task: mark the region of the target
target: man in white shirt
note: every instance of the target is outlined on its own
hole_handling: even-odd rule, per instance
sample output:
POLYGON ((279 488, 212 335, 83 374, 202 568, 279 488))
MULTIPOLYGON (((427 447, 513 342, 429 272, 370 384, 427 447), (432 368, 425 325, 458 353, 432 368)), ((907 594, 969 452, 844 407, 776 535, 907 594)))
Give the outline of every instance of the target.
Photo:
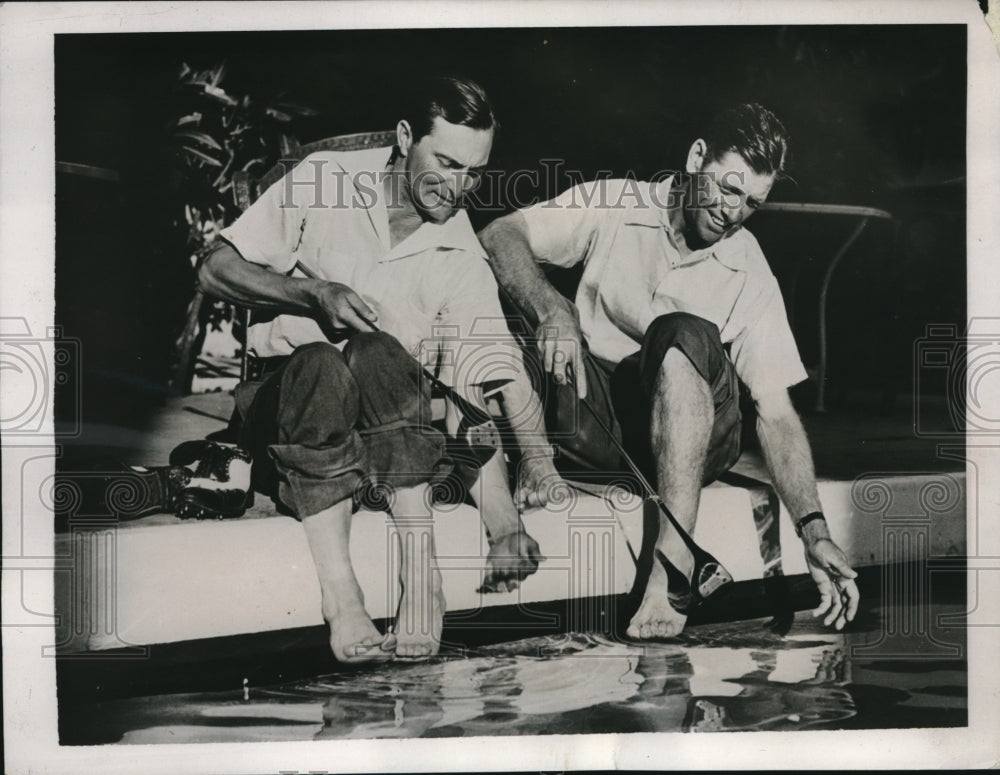
MULTIPOLYGON (((360 662, 431 655, 439 649, 444 606, 431 529, 432 486, 451 470, 443 435, 430 426, 430 388, 421 371, 425 346, 443 329, 460 352, 451 352, 439 377, 473 405, 480 400, 474 364, 502 389, 503 408, 524 455, 519 498, 540 502, 555 471, 548 456, 533 457, 530 449, 547 444, 538 403, 503 318, 493 276, 461 203, 489 158, 496 122, 482 87, 468 80, 436 78, 409 89, 410 103, 397 127, 395 147, 311 155, 270 189, 221 235, 225 240, 206 262, 199 279, 207 293, 254 309, 255 321, 248 335, 249 347, 271 372, 255 392, 237 397, 242 420, 241 445, 253 452, 255 487, 277 497, 303 522, 319 575, 324 616, 330 626, 332 652, 340 662, 360 662), (348 555, 348 542, 353 503, 388 489, 387 504, 403 543, 402 594, 394 632, 383 637, 370 619, 348 555)), ((489 586, 510 588, 538 566, 538 545, 525 534, 508 488, 501 455, 495 454, 481 471, 481 486, 474 488, 491 540, 489 586)), ((447 423, 455 431, 460 419, 452 404, 447 423)))
MULTIPOLYGON (((787 320, 779 288, 754 237, 740 226, 766 199, 786 160, 787 140, 783 124, 767 109, 752 103, 722 112, 690 147, 684 173, 655 184, 628 180, 601 180, 575 186, 555 198, 495 220, 480 235, 500 284, 537 324, 538 345, 544 366, 556 383, 556 428, 563 458, 594 468, 619 468, 618 454, 575 401, 586 399, 638 458, 648 457, 661 498, 689 534, 694 530, 701 488, 730 467, 739 456, 740 420, 737 377, 747 385, 758 409, 757 429, 768 468, 803 540, 808 565, 822 597, 818 613, 839 629, 854 616, 859 601, 854 572, 829 533, 821 513, 809 443, 786 389, 806 378, 787 320), (553 288, 535 262, 563 267, 584 263, 574 306, 553 288)), ((627 631, 632 638, 670 637, 682 631, 687 618, 669 605, 666 568, 653 562, 642 601, 627 631)), ((655 547, 690 579, 695 560, 662 514, 655 547)))

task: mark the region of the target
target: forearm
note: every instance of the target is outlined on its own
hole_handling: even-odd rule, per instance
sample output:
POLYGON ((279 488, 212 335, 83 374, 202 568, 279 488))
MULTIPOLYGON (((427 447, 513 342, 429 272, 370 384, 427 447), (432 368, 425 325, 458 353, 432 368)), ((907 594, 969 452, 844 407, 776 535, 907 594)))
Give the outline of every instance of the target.
MULTIPOLYGON (((475 481, 469 488, 470 496, 478 509, 491 541, 508 534, 515 533, 521 529, 522 523, 509 488, 506 467, 501 450, 499 448, 482 467, 478 470, 475 481)), ((455 437, 461 422, 461 412, 453 402, 449 400, 446 405, 445 423, 450 435, 455 437)))
MULTIPOLYGON (((794 521, 812 512, 821 511, 811 450, 805 431, 798 416, 789 404, 787 408, 776 412, 759 412, 757 429, 766 463, 779 495, 794 521)), ((821 520, 814 520, 805 527, 804 539, 813 540, 830 537, 825 522, 821 520)))
POLYGON ((501 392, 504 415, 511 430, 524 457, 552 457, 552 447, 548 440, 544 422, 544 413, 540 400, 523 369, 519 375, 504 387, 501 392))
POLYGON ((540 322, 552 310, 568 306, 568 301, 551 285, 538 265, 527 238, 527 226, 522 215, 516 212, 493 221, 478 236, 489 256, 490 264, 499 285, 507 292, 522 311, 529 315, 534 323, 540 322))
POLYGON ((199 286, 205 293, 229 302, 253 308, 300 315, 311 315, 315 310, 315 290, 320 280, 288 277, 247 261, 229 243, 221 243, 209 256, 200 269, 198 277, 199 286))

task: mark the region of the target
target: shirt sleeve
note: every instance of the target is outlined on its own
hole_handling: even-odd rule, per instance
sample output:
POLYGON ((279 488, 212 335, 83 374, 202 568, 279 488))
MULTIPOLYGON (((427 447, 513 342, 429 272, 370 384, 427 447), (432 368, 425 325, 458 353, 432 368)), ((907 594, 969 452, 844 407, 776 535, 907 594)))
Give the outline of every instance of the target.
POLYGON ((621 181, 603 179, 579 184, 568 189, 552 199, 521 210, 528 227, 528 239, 530 247, 537 260, 560 267, 571 267, 587 258, 601 224, 620 197, 621 181))
POLYGON ((499 300, 496 280, 484 256, 466 253, 462 257, 462 270, 449 279, 449 297, 440 315, 434 343, 438 349, 441 367, 440 379, 453 387, 464 397, 470 398, 470 388, 486 388, 497 387, 510 381, 523 371, 523 362, 519 347, 510 332, 499 300))
POLYGON ((293 268, 298 258, 296 253, 301 243, 306 224, 309 203, 315 200, 317 188, 322 182, 318 176, 322 174, 323 166, 312 162, 311 156, 295 166, 292 171, 271 186, 232 224, 221 231, 220 235, 234 247, 247 261, 269 267, 280 273, 286 273, 293 268))
POLYGON ((737 302, 737 309, 733 312, 747 321, 742 331, 732 342, 731 354, 737 373, 755 397, 786 389, 805 380, 808 376, 802 364, 794 337, 789 326, 782 296, 777 281, 768 269, 766 276, 760 279, 758 292, 750 294, 745 303, 737 302))

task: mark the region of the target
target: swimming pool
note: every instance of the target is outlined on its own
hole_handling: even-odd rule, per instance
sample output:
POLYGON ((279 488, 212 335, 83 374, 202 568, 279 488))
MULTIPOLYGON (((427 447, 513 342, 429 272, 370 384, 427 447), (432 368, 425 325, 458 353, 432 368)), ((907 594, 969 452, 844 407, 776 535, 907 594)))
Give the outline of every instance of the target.
POLYGON ((454 737, 651 732, 723 732, 966 726, 969 712, 965 630, 961 625, 964 606, 957 602, 887 605, 872 599, 861 610, 848 633, 827 631, 805 611, 797 614, 786 636, 771 631, 763 619, 694 626, 673 641, 640 645, 585 633, 533 637, 466 650, 464 654, 442 656, 423 663, 395 663, 272 686, 244 686, 225 691, 138 697, 64 708, 63 729, 71 729, 73 742, 126 744, 454 737))

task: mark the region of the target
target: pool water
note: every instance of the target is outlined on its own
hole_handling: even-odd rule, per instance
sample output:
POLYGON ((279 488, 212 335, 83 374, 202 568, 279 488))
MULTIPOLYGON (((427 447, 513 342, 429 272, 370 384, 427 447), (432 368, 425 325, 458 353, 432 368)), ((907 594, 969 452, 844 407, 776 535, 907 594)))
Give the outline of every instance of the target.
POLYGON ((806 612, 799 613, 784 637, 769 630, 765 619, 692 627, 677 640, 641 645, 583 633, 522 639, 417 663, 394 663, 272 687, 236 686, 232 691, 133 698, 77 709, 80 736, 96 742, 133 743, 267 741, 648 732, 727 732, 731 731, 966 726, 968 681, 960 606, 935 605, 905 610, 867 606, 846 634, 826 630, 806 612), (895 624, 909 621, 908 630, 895 624))

